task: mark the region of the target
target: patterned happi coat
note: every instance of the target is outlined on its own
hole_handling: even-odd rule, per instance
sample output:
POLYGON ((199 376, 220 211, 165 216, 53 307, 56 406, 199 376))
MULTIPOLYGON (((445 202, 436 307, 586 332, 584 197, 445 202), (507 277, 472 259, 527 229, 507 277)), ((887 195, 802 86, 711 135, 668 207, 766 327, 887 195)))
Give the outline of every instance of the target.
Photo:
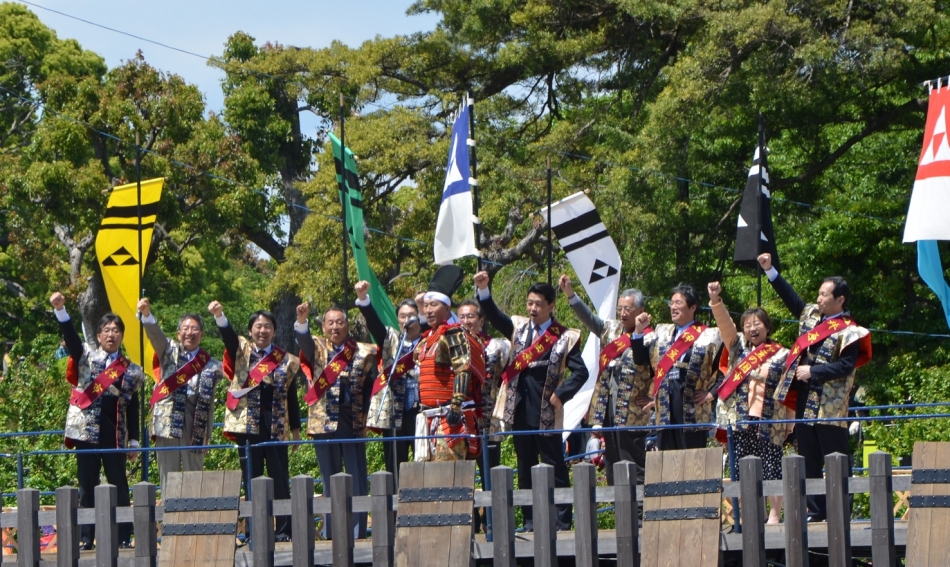
MULTIPOLYGON (((402 426, 407 385, 410 380, 418 384, 418 364, 402 376, 389 384, 389 388, 383 388, 371 397, 368 413, 366 419, 366 427, 378 430, 387 431, 394 427, 399 430, 402 426)), ((396 330, 387 327, 387 335, 381 351, 382 361, 380 372, 388 379, 396 356, 400 349, 402 337, 396 330)))
MULTIPOLYGON (((337 379, 318 401, 308 407, 307 432, 310 436, 337 431, 339 417, 339 408, 341 387, 345 380, 349 385, 353 420, 352 427, 354 436, 361 437, 365 434, 366 418, 364 399, 364 390, 365 380, 375 379, 377 349, 376 345, 357 343, 357 348, 351 362, 345 370, 341 371, 337 379)), ((313 378, 317 379, 334 356, 332 343, 322 337, 313 336, 316 360, 312 362, 313 378)))
MULTIPOLYGON (((633 348, 629 348, 613 360, 596 379, 586 421, 591 425, 605 426, 611 400, 611 388, 617 388, 613 408, 614 426, 639 426, 648 424, 650 411, 642 408, 635 403, 636 398, 650 397, 652 385, 652 372, 648 365, 638 366, 633 362, 633 348)), ((624 333, 624 329, 620 321, 606 320, 604 324, 604 330, 600 338, 602 348, 610 344, 624 333)))
POLYGON ((497 397, 502 386, 502 374, 509 357, 511 346, 507 339, 492 338, 487 335, 480 335, 484 343, 486 379, 482 387, 482 402, 484 406, 481 416, 478 421, 480 431, 495 433, 499 431, 504 431, 504 422, 493 417, 497 397))
MULTIPOLYGON (((291 427, 287 425, 288 405, 288 397, 297 393, 288 389, 300 366, 299 359, 294 355, 286 353, 275 370, 264 377, 263 383, 272 385, 273 390, 271 414, 272 414, 271 440, 289 440, 291 427)), ((240 398, 234 410, 226 408, 224 423, 224 434, 260 435, 260 385, 240 398)), ((236 391, 242 389, 247 379, 251 354, 255 348, 252 342, 245 337, 239 336, 239 345, 234 363, 233 376, 229 380, 228 391, 236 391)))
MULTIPOLYGON (((783 386, 784 367, 789 351, 783 347, 757 369, 754 376, 747 376, 725 400, 720 400, 717 412, 717 423, 721 429, 725 429, 730 425, 743 430, 748 429, 749 424, 735 425, 739 421, 748 421, 750 408, 750 390, 764 386, 764 397, 761 415, 761 420, 780 420, 788 418, 787 409, 777 398, 784 398, 784 393, 780 390, 783 386), (768 374, 764 382, 756 374, 766 370, 768 374)), ((739 333, 734 341, 728 347, 728 369, 724 376, 729 376, 740 362, 756 348, 744 338, 743 334, 739 333)), ((773 424, 757 428, 760 439, 782 446, 786 437, 786 424, 773 424)))
MULTIPOLYGON (((712 390, 716 384, 718 375, 718 352, 721 345, 721 338, 718 328, 708 327, 693 344, 687 356, 677 361, 673 367, 677 373, 683 367, 687 369, 682 396, 684 423, 707 423, 711 422, 713 401, 702 404, 698 406, 693 403, 693 397, 696 390, 712 390)), ((657 368, 660 359, 674 343, 675 324, 659 324, 655 330, 644 337, 644 345, 648 350, 653 370, 657 368)), ((663 378, 656 396, 656 424, 667 425, 671 424, 669 379, 669 374, 663 378)))
MULTIPOLYGON (((154 437, 181 439, 185 425, 186 401, 189 397, 188 392, 189 388, 194 390, 190 400, 195 406, 193 427, 188 444, 194 446, 204 445, 209 426, 213 419, 214 397, 214 389, 219 380, 224 378, 222 363, 212 357, 202 371, 191 378, 188 384, 183 385, 169 395, 158 401, 152 406, 151 431, 154 437)), ((186 363, 188 353, 177 341, 166 339, 167 345, 162 357, 158 361, 161 376, 156 387, 166 378, 174 373, 186 363)), ((201 452, 201 449, 192 449, 193 452, 201 452)))
MULTIPOLYGON (((530 364, 528 368, 540 365, 547 365, 547 371, 540 404, 540 419, 539 428, 542 431, 562 428, 559 418, 550 402, 550 398, 564 378, 565 368, 568 354, 580 338, 580 331, 576 329, 566 329, 550 350, 548 357, 530 364)), ((508 359, 505 363, 506 367, 529 345, 525 344, 531 319, 521 316, 510 316, 514 327, 508 359)), ((521 377, 519 373, 500 388, 499 395, 504 405, 503 420, 507 427, 513 427, 515 409, 517 405, 517 385, 521 377)))
MULTIPOLYGON (((115 445, 118 449, 126 447, 129 425, 126 421, 126 409, 133 395, 144 384, 144 374, 141 367, 135 364, 130 364, 124 373, 87 408, 82 409, 77 406, 70 404, 67 411, 65 431, 65 442, 67 447, 73 448, 72 440, 94 443, 99 443, 102 398, 107 396, 118 397, 117 412, 117 437, 115 445)), ((107 367, 110 355, 100 348, 92 348, 84 343, 82 356, 74 368, 78 376, 76 389, 85 391, 107 367)), ((138 423, 131 426, 137 427, 138 423)))
MULTIPOLYGON (((804 419, 817 418, 846 418, 848 413, 850 392, 854 384, 855 374, 853 370, 849 375, 821 382, 813 378, 809 381, 808 394, 804 415, 804 419)), ((801 358, 806 358, 804 364, 810 365, 831 363, 837 360, 844 348, 871 334, 868 330, 859 326, 849 326, 825 339, 813 355, 811 349, 790 366, 782 385, 785 392, 792 386, 798 365, 802 363, 801 358)), ((821 316, 817 304, 807 304, 803 310, 800 319, 800 335, 809 332, 821 322, 821 316)), ((836 425, 848 428, 848 420, 820 422, 824 425, 836 425)))

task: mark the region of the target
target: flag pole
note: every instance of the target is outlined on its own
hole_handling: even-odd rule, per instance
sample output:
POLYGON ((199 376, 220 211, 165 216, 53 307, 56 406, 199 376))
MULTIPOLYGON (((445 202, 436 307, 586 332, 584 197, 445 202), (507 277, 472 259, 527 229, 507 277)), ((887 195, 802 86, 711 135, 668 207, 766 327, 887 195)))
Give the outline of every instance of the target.
POLYGON ((347 258, 348 232, 347 225, 347 210, 346 201, 349 197, 349 193, 346 181, 345 129, 344 124, 345 120, 344 97, 341 91, 340 96, 340 105, 339 109, 340 117, 340 130, 341 162, 340 180, 342 223, 342 241, 343 245, 342 254, 343 301, 343 306, 344 310, 348 310, 348 291, 347 258))
MULTIPOLYGON (((145 296, 145 291, 143 287, 143 276, 145 261, 143 257, 143 248, 142 235, 143 227, 142 204, 141 173, 141 155, 140 134, 137 128, 135 132, 136 142, 136 159, 135 163, 136 173, 136 204, 138 224, 137 236, 138 256, 139 261, 138 278, 139 300, 145 296)), ((146 417, 145 395, 139 397, 140 409, 139 417, 140 423, 141 441, 146 448, 148 445, 148 436, 146 430, 146 417)), ((144 324, 139 316, 138 320, 139 330, 139 364, 144 374, 145 366, 144 324)), ((142 455, 142 482, 148 482, 148 451, 142 455)))
POLYGON ((547 189, 547 214, 548 236, 547 256, 548 264, 548 285, 553 285, 553 242, 551 220, 552 194, 552 173, 550 165, 550 156, 547 156, 547 163, 546 179, 547 189))
MULTIPOLYGON (((466 99, 465 104, 469 105, 469 138, 472 142, 469 148, 469 154, 471 178, 476 180, 476 184, 472 185, 473 201, 473 216, 478 220, 480 202, 478 185, 475 136, 474 101, 470 91, 466 91, 466 99)), ((476 248, 479 252, 477 256, 477 271, 482 271, 482 261, 480 253, 480 239, 481 232, 480 221, 476 221, 474 225, 476 248)))
MULTIPOLYGON (((760 111, 758 118, 758 148, 760 173, 758 177, 758 182, 759 186, 756 195, 756 204, 757 208, 756 217, 756 230, 755 234, 757 257, 761 254, 762 206, 762 165, 765 159, 764 134, 764 117, 760 111)), ((762 280, 763 270, 761 265, 756 262, 757 282, 757 307, 761 307, 762 301, 762 280)))

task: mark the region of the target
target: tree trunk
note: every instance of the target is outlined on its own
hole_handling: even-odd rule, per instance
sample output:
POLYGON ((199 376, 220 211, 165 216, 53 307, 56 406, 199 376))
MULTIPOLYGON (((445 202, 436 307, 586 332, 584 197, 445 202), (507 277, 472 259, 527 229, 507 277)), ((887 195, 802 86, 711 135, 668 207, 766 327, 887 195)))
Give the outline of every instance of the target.
MULTIPOLYGON (((79 295, 79 309, 82 320, 83 330, 85 334, 86 342, 92 346, 96 346, 96 331, 100 318, 111 311, 111 307, 108 298, 101 273, 97 265, 88 281, 88 285, 85 291, 79 295)), ((128 325, 132 322, 124 322, 128 325)))

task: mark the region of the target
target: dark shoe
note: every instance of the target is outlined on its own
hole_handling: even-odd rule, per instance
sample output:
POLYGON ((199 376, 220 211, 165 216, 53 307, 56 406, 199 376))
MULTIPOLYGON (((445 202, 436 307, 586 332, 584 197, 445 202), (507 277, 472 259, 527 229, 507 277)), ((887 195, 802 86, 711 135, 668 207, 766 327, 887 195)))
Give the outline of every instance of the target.
POLYGON ((119 543, 119 549, 132 549, 133 545, 131 541, 124 541, 119 543))
POLYGON ((275 536, 275 542, 291 542, 291 536, 284 534, 280 534, 275 536))
POLYGON ((815 514, 811 514, 806 517, 806 522, 809 523, 818 523, 823 522, 826 520, 824 516, 819 515, 815 514))
POLYGON ((81 542, 80 545, 79 549, 82 551, 94 550, 95 548, 93 542, 81 542))

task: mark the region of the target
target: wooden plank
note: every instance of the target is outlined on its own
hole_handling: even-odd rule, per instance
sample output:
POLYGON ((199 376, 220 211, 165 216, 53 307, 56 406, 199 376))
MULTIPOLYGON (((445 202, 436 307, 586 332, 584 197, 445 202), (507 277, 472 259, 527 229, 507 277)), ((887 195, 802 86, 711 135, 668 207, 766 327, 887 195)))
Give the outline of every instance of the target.
MULTIPOLYGON (((907 567, 924 567, 928 565, 932 508, 916 508, 912 507, 909 512, 908 536, 906 562, 907 567)), ((935 468, 938 443, 932 442, 915 442, 913 451, 912 460, 914 470, 929 469, 935 468)), ((933 494, 934 484, 918 484, 911 487, 911 496, 928 496, 933 494)))
MULTIPOLYGON (((174 561, 176 553, 178 536, 168 536, 163 534, 159 556, 159 567, 175 567, 174 561)), ((163 503, 171 499, 180 497, 182 486, 182 472, 171 472, 167 474, 166 486, 162 486, 162 499, 163 503)), ((176 512, 163 514, 163 524, 175 524, 180 522, 182 513, 176 512)))
POLYGON ((252 480, 252 526, 251 543, 255 567, 273 567, 275 563, 274 555, 275 547, 275 531, 273 511, 274 489, 274 482, 272 478, 261 476, 252 480))
MULTIPOLYGON (((715 566, 722 564, 722 555, 720 549, 721 527, 719 518, 709 520, 703 520, 703 526, 701 566, 715 566)), ((713 479, 721 479, 723 475, 723 448, 706 448, 705 453, 705 473, 704 478, 713 479)), ((715 508, 720 511, 722 507, 722 498, 721 493, 708 493, 703 496, 703 506, 715 508)))
MULTIPOLYGON (((198 497, 219 497, 223 495, 224 477, 224 471, 214 471, 198 472, 185 472, 185 482, 193 482, 199 486, 198 497)), ((192 536, 194 552, 191 560, 196 567, 216 566, 218 561, 216 541, 220 536, 192 536)), ((220 511, 197 511, 191 513, 189 521, 193 523, 218 523, 220 511)))
POLYGON ((79 493, 77 488, 64 486, 56 489, 56 514, 57 544, 57 567, 78 567, 79 555, 80 530, 77 521, 77 514, 79 502, 79 493))
POLYGON ((576 564, 579 567, 594 567, 599 564, 597 533, 597 508, 595 503, 596 467, 588 463, 580 463, 573 466, 575 526, 576 564))
MULTIPOLYGON (((417 552, 411 540, 411 531, 407 528, 397 528, 395 543, 395 567, 416 567, 418 559, 417 552)), ((407 463, 400 464, 399 475, 399 488, 420 488, 424 486, 425 463, 407 463)), ((398 506, 398 516, 418 514, 423 504, 411 502, 404 503, 400 502, 398 506)))
POLYGON ((766 563, 765 548, 765 521, 764 498, 762 494, 762 480, 763 475, 761 458, 754 456, 748 456, 741 458, 739 464, 741 491, 741 513, 743 552, 743 567, 764 567, 766 563))
MULTIPOLYGON (((236 535, 215 535, 210 543, 214 545, 216 561, 215 567, 233 567, 236 548, 236 535)), ((238 470, 225 470, 224 472, 220 496, 239 498, 241 489, 242 472, 238 470)), ((217 523, 224 523, 238 525, 238 510, 222 510, 217 513, 217 523)))
MULTIPOLYGON (((702 556, 703 520, 691 520, 679 521, 681 565, 686 557, 697 558, 702 556)), ((683 480, 697 480, 706 478, 705 465, 705 449, 683 450, 683 480)), ((703 505, 704 495, 700 494, 681 496, 679 507, 697 508, 703 505)))
POLYGON ((806 482, 804 457, 797 455, 791 455, 783 458, 783 485, 784 523, 786 558, 786 567, 809 567, 807 520, 807 505, 805 491, 806 482))
POLYGON ((95 489, 96 545, 96 563, 101 567, 113 567, 117 566, 118 550, 118 527, 116 521, 117 489, 113 484, 100 484, 95 489))
POLYGON ((848 496, 848 478, 850 474, 849 457, 841 453, 834 453, 825 456, 828 541, 829 565, 833 567, 851 567, 852 563, 850 532, 850 518, 851 514, 850 503, 848 496))
POLYGON ((39 566, 40 558, 40 532, 38 519, 39 505, 39 491, 31 488, 25 488, 17 490, 17 532, 18 548, 17 558, 19 566, 39 566))
POLYGON ((395 516, 393 512, 394 492, 394 481, 392 473, 384 471, 379 471, 371 474, 372 521, 373 567, 389 567, 394 564, 395 552, 394 548, 395 538, 395 516))
POLYGON ((331 476, 330 480, 331 510, 331 524, 333 559, 333 567, 353 567, 354 563, 353 552, 354 535, 353 530, 353 513, 352 509, 353 485, 353 477, 346 473, 338 473, 331 476))
MULTIPOLYGON (((670 542, 669 548, 660 552, 660 565, 667 567, 679 567, 681 563, 680 554, 682 547, 682 520, 667 520, 659 522, 662 532, 660 541, 670 542)), ((667 451, 663 463, 662 482, 680 481, 685 479, 685 451, 667 451)), ((665 496, 659 498, 659 509, 678 508, 683 506, 683 496, 665 496)))
MULTIPOLYGON (((472 554, 472 543, 474 535, 474 524, 448 527, 450 544, 447 563, 438 562, 443 565, 454 566, 474 565, 474 560, 472 554)), ((454 466, 454 480, 452 486, 470 488, 474 489, 476 465, 475 461, 468 460, 466 461, 455 461, 454 466)), ((452 514, 474 514, 474 500, 459 500, 451 503, 450 508, 452 514)), ((444 504, 439 508, 445 508, 444 504)))
POLYGON ((156 485, 146 482, 139 482, 133 486, 133 507, 135 542, 135 558, 136 567, 155 567, 157 563, 157 526, 155 518, 156 485))
POLYGON ((556 509, 554 505, 553 491, 554 487, 554 474, 552 466, 544 464, 534 465, 531 470, 533 499, 532 504, 534 535, 535 563, 537 567, 554 567, 558 566, 556 545, 557 535, 556 509))
MULTIPOLYGON (((450 564, 446 560, 449 555, 452 539, 452 528, 447 526, 435 528, 410 528, 416 535, 419 557, 418 566, 423 567, 439 567, 450 564)), ((424 487, 450 487, 455 485, 455 480, 456 469, 455 462, 449 461, 445 462, 425 462, 424 487)), ((422 504, 421 514, 431 514, 444 513, 446 507, 444 503, 438 502, 427 502, 422 504)))
MULTIPOLYGON (((196 538, 192 536, 172 536, 176 545, 173 565, 178 566, 194 565, 194 557, 197 546, 196 538)), ((191 471, 182 473, 181 487, 179 493, 179 498, 198 498, 201 494, 201 487, 202 473, 191 471)), ((194 512, 179 512, 176 523, 194 523, 194 512)))
MULTIPOLYGON (((640 567, 640 556, 638 542, 639 531, 638 526, 638 517, 636 497, 636 465, 629 461, 622 461, 614 464, 616 536, 616 551, 618 567, 640 567)), ((598 539, 603 534, 598 533, 598 539)))
POLYGON ((293 541, 292 546, 293 563, 294 567, 312 566, 315 537, 315 531, 313 507, 314 479, 308 475, 297 475, 291 478, 292 522, 293 541))
POLYGON ((491 504, 493 525, 492 529, 493 537, 493 564, 497 567, 515 567, 517 563, 515 552, 515 523, 514 506, 511 504, 514 484, 513 469, 503 466, 498 466, 491 469, 491 504))
POLYGON ((896 567, 896 556, 894 542, 894 525, 891 454, 878 451, 871 454, 869 460, 870 492, 870 507, 872 532, 872 555, 874 565, 886 567, 896 567))
MULTIPOLYGON (((947 526, 950 522, 950 508, 932 508, 930 526, 929 557, 929 565, 935 565, 946 564, 950 553, 950 540, 947 536, 947 526)), ((950 469, 950 443, 946 442, 937 443, 933 469, 950 469)), ((933 484, 932 489, 932 495, 950 495, 950 484, 933 484)))
MULTIPOLYGON (((646 512, 660 508, 660 498, 652 497, 644 497, 643 502, 644 518, 642 531, 641 562, 641 567, 652 567, 658 564, 660 555, 659 545, 660 527, 661 522, 651 521, 646 521, 646 512)), ((657 483, 662 480, 664 458, 666 452, 658 452, 652 451, 647 453, 644 481, 644 486, 657 483)))

